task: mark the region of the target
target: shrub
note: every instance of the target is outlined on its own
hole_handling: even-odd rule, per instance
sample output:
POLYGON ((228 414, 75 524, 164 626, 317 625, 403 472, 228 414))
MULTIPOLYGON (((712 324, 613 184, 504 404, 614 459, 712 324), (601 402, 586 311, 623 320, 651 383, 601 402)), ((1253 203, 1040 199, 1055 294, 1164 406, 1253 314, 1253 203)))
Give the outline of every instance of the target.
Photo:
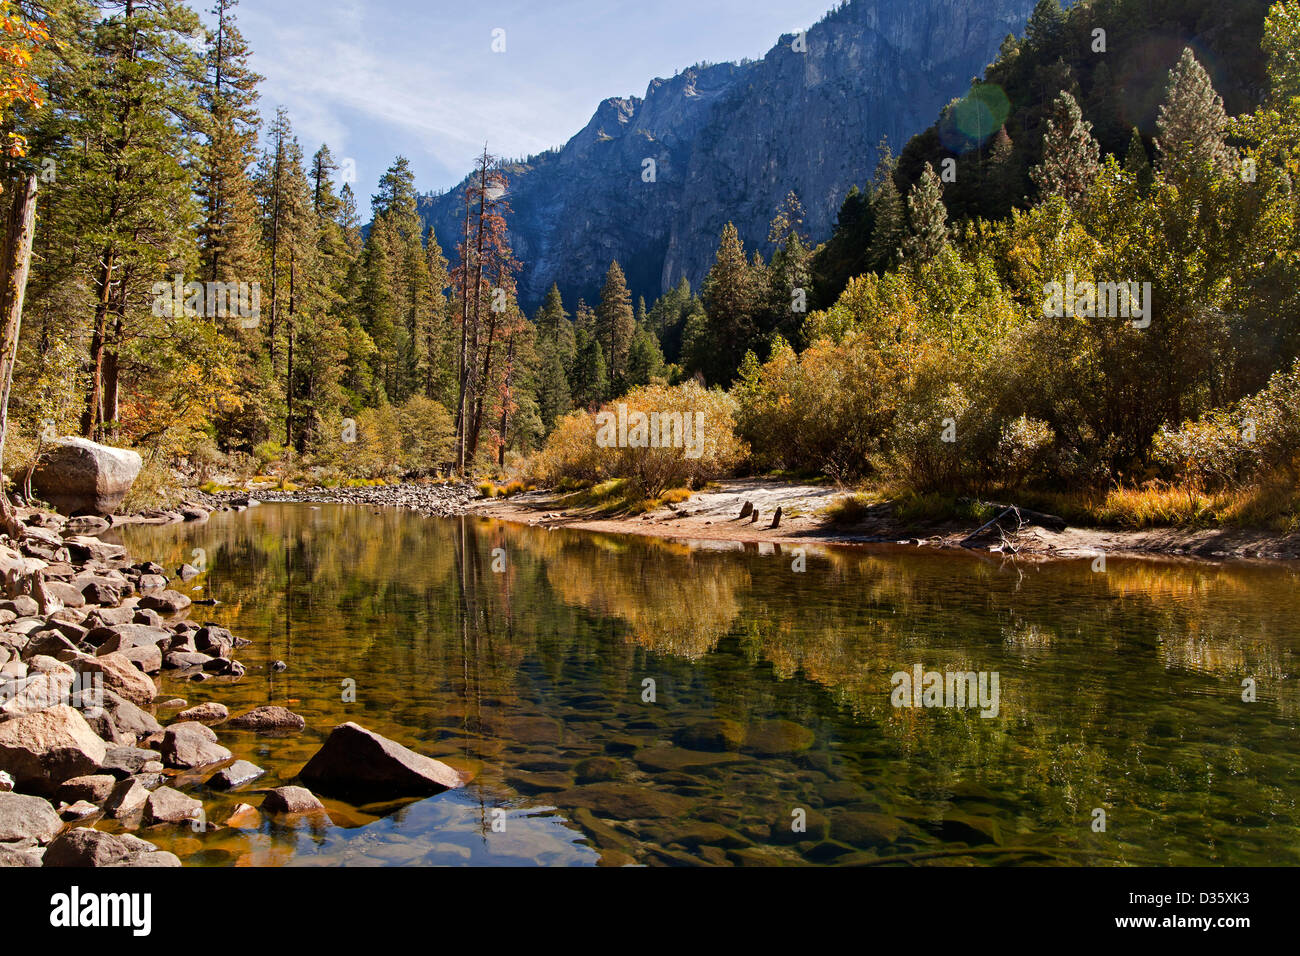
POLYGON ((653 385, 637 388, 621 399, 607 404, 597 413, 576 412, 562 418, 534 463, 538 476, 549 483, 576 482, 594 483, 612 478, 630 478, 641 497, 656 498, 667 488, 698 487, 709 479, 732 473, 748 452, 735 432, 735 400, 719 390, 707 390, 692 381, 677 386, 653 385), (658 423, 660 439, 669 438, 663 447, 651 447, 650 431, 658 423))

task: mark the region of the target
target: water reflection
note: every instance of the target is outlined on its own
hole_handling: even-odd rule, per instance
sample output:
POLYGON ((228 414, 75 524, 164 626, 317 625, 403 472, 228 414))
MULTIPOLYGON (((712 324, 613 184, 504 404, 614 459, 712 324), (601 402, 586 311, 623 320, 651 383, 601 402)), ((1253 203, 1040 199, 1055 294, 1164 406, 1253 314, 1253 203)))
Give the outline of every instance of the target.
MULTIPOLYGON (((203 547, 208 571, 190 584, 222 602, 190 616, 217 621, 256 642, 240 654, 250 671, 237 685, 165 683, 164 692, 239 709, 267 703, 288 705, 308 719, 307 732, 278 741, 221 730, 223 744, 271 771, 257 786, 289 782, 334 724, 350 719, 477 774, 471 787, 401 808, 355 808, 329 802, 329 821, 161 836, 191 862, 213 864, 607 863, 980 863, 1280 864, 1300 862, 1296 809, 1296 570, 1292 567, 1109 560, 1102 574, 1087 561, 1025 566, 913 549, 807 549, 804 571, 790 550, 728 549, 338 506, 267 505, 195 526, 123 529, 134 555, 174 568, 203 547), (920 663, 928 670, 998 671, 1002 700, 996 720, 969 710, 894 709, 889 675, 920 663), (1107 832, 1091 829, 1095 808, 1106 810, 1107 832), (1254 679, 1256 701, 1241 699, 1246 679, 1254 679), (791 830, 795 811, 803 811, 804 832, 791 830)), ((203 793, 213 820, 239 797, 203 793)))

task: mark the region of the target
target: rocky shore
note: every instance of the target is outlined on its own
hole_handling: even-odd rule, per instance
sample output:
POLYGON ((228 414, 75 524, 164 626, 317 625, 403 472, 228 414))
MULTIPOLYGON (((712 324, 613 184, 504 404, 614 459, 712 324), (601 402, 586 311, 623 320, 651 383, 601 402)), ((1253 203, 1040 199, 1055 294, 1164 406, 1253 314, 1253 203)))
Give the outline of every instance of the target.
MULTIPOLYGON (((94 536, 111 523, 103 518, 70 518, 30 508, 16 511, 16 521, 0 544, 0 866, 180 866, 180 859, 138 835, 181 826, 198 833, 229 826, 257 826, 263 816, 280 817, 324 812, 317 795, 390 799, 424 796, 466 783, 461 772, 349 722, 337 726, 301 772, 301 785, 246 791, 261 804, 240 803, 220 820, 208 820, 202 796, 213 790, 238 791, 256 783, 264 771, 223 748, 214 727, 236 727, 272 737, 304 731, 304 718, 280 706, 263 706, 233 717, 215 701, 192 707, 182 698, 160 699, 155 677, 166 669, 181 680, 237 683, 246 671, 234 654, 249 643, 216 624, 192 620, 192 598, 173 587, 167 570, 155 564, 134 562, 125 549, 94 536)), ((207 519, 210 506, 191 501, 183 509, 116 518, 112 524, 207 519)), ((213 505, 236 510, 254 503, 235 499, 213 505)), ((193 570, 183 566, 174 573, 186 580, 193 570)), ((368 497, 366 504, 398 502, 368 497)))
POLYGON ((479 497, 477 491, 467 483, 405 483, 394 485, 326 488, 310 487, 287 491, 269 488, 252 491, 223 491, 201 497, 213 509, 240 509, 259 502, 274 502, 287 501, 317 503, 339 503, 402 508, 430 517, 453 517, 465 513, 469 502, 479 497))

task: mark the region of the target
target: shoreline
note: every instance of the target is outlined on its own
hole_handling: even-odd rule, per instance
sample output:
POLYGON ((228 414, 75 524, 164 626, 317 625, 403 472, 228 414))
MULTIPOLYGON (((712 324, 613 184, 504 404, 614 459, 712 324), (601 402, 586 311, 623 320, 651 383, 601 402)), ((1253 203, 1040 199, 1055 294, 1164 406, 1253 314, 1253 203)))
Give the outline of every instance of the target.
MULTIPOLYGON (((409 483, 361 487, 229 490, 211 494, 195 490, 186 496, 212 510, 239 510, 261 502, 335 503, 402 508, 430 517, 473 516, 538 527, 742 545, 908 546, 998 554, 1036 561, 1095 559, 1100 556, 1231 561, 1300 561, 1300 533, 1282 534, 1262 529, 1165 527, 1139 530, 1068 525, 1059 519, 1027 512, 1026 523, 1016 531, 1013 518, 981 531, 974 522, 946 521, 899 522, 887 503, 869 507, 863 520, 851 526, 838 526, 820 513, 845 491, 826 485, 745 478, 722 480, 680 504, 668 504, 639 515, 608 515, 593 507, 566 505, 566 495, 543 489, 503 498, 478 498, 471 483, 409 483), (757 511, 758 520, 739 517, 747 501, 757 511), (778 527, 771 527, 776 508, 783 509, 778 527)), ((191 520, 174 510, 159 518, 154 512, 114 517, 113 524, 191 520)))
POLYGON ((892 518, 886 505, 873 507, 862 523, 840 528, 817 513, 842 493, 832 487, 748 479, 718 481, 716 490, 698 492, 680 506, 666 505, 642 515, 605 517, 589 509, 565 509, 561 497, 549 492, 532 492, 507 499, 478 499, 467 504, 467 512, 490 518, 541 527, 744 544, 903 545, 993 553, 1036 560, 1094 559, 1100 556, 1195 559, 1215 561, 1240 560, 1287 561, 1300 559, 1300 534, 1283 535, 1263 530, 1162 528, 1135 530, 1065 526, 1058 530, 1032 521, 1003 535, 997 525, 970 541, 979 525, 959 522, 900 523, 892 518), (746 501, 752 502, 759 515, 757 522, 739 516, 746 501), (769 526, 776 507, 784 509, 778 528, 769 526))

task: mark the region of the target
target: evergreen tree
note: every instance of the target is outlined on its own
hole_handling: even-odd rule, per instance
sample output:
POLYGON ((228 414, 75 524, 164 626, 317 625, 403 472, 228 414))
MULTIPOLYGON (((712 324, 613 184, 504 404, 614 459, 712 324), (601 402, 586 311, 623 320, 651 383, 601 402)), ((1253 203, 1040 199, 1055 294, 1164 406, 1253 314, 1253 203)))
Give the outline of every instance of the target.
POLYGON ((617 261, 613 261, 608 269, 602 289, 596 315, 600 339, 607 357, 611 394, 620 394, 627 389, 625 378, 628 354, 636 327, 635 316, 628 287, 623 273, 617 261))
POLYGON ((200 274, 209 281, 252 281, 259 272, 257 208, 248 171, 254 161, 260 118, 257 111, 259 75, 248 66, 249 50, 233 15, 239 0, 217 0, 211 12, 217 22, 209 34, 205 60, 206 80, 200 96, 208 129, 197 190, 206 214, 199 235, 200 274))
POLYGON ((1165 98, 1157 116, 1157 166, 1161 174, 1172 181, 1180 182, 1209 173, 1222 176, 1235 162, 1234 151, 1225 143, 1228 120, 1221 97, 1217 93, 1210 78, 1190 48, 1186 48, 1170 73, 1165 98))
POLYGON ((906 233, 906 218, 904 202, 894 180, 897 163, 886 143, 882 142, 875 175, 875 186, 871 202, 873 229, 867 260, 870 269, 878 273, 886 271, 897 262, 906 233))
POLYGON ((1123 168, 1132 175, 1139 186, 1144 192, 1150 188, 1153 182, 1154 174, 1145 144, 1138 128, 1134 126, 1123 162, 1123 168))
POLYGON ((1091 134, 1091 124, 1083 119, 1079 107, 1072 94, 1062 91, 1054 102, 1053 116, 1048 122, 1043 144, 1042 162, 1031 171, 1030 176, 1043 198, 1059 196, 1074 208, 1081 201, 1096 178, 1100 168, 1100 147, 1091 134))
POLYGON ((755 316, 760 303, 760 287, 756 279, 753 266, 746 258, 743 244, 734 225, 729 222, 722 232, 714 263, 707 275, 702 286, 702 300, 708 324, 708 354, 695 353, 693 370, 702 371, 711 384, 729 385, 745 352, 755 337, 756 329, 755 316))
POLYGON ((908 216, 909 230, 903 244, 903 257, 913 263, 924 263, 936 257, 946 244, 948 238, 947 211, 942 200, 942 185, 933 167, 927 163, 920 179, 908 196, 908 216))

